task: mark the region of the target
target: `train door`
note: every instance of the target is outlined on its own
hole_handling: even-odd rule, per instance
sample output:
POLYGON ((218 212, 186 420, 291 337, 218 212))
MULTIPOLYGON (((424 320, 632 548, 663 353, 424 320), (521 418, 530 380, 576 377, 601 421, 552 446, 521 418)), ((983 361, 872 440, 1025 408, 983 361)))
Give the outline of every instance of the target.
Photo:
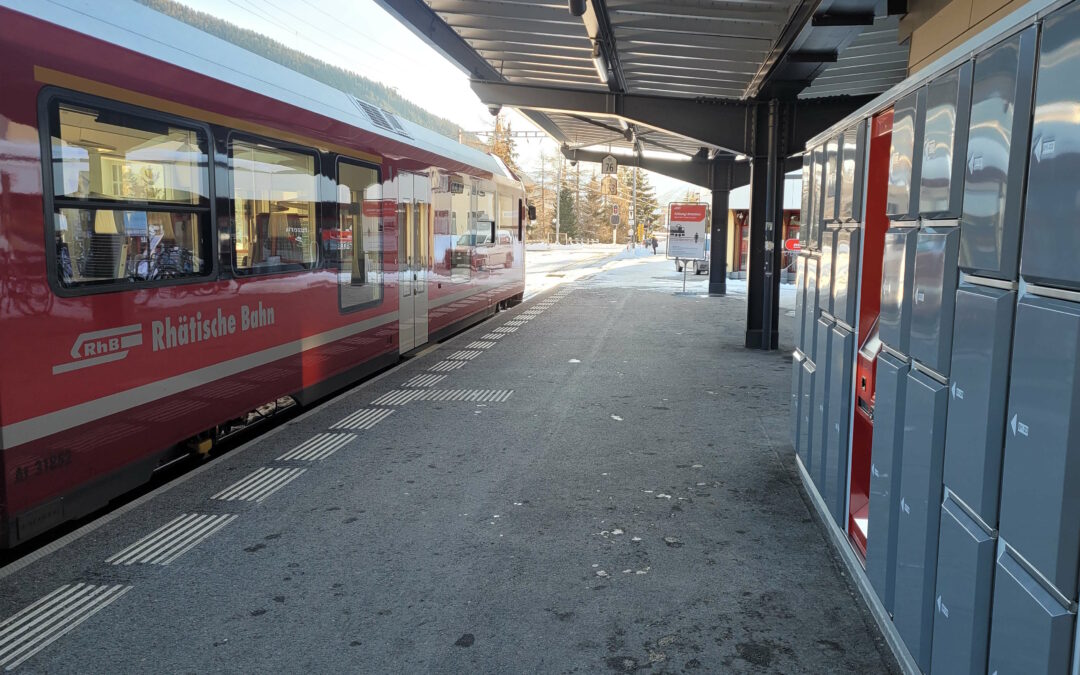
POLYGON ((399 242, 398 250, 399 290, 399 352, 404 353, 426 343, 428 336, 427 309, 427 270, 430 259, 431 240, 430 227, 430 184, 426 177, 401 172, 395 181, 398 188, 398 220, 399 242))

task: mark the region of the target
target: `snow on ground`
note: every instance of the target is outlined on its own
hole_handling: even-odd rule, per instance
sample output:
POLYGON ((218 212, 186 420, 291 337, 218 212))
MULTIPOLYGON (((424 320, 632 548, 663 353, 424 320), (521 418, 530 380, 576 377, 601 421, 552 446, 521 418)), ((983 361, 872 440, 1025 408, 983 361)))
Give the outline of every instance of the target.
MULTIPOLYGON (((595 245, 555 247, 540 251, 529 248, 526 265, 526 298, 564 283, 581 281, 586 286, 630 288, 667 293, 682 293, 684 274, 676 271, 674 260, 666 259, 661 250, 654 256, 651 249, 639 248, 627 250, 625 246, 595 245)), ((685 293, 708 295, 708 275, 695 275, 691 271, 685 275, 685 293)), ((795 285, 781 284, 780 308, 792 313, 795 303, 795 285)), ((745 298, 747 293, 747 281, 743 279, 728 279, 727 284, 728 296, 745 298)))

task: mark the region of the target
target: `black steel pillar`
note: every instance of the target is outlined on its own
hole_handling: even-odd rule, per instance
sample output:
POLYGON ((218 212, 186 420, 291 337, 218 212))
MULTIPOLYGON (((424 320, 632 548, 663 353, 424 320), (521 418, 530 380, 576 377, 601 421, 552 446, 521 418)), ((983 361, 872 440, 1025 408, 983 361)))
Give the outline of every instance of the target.
POLYGON ((782 252, 782 230, 785 142, 787 106, 774 99, 758 107, 754 119, 751 176, 751 193, 747 324, 745 345, 750 348, 768 350, 779 348, 779 276, 782 252))
POLYGON ((711 172, 711 188, 712 192, 709 279, 709 295, 726 295, 729 201, 731 178, 730 166, 714 163, 711 172))

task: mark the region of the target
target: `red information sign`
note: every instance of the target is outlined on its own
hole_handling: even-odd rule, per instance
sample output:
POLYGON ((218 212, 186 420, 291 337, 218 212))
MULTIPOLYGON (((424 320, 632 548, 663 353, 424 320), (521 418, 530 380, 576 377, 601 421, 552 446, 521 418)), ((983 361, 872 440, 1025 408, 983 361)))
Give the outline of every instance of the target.
POLYGON ((801 250, 801 242, 797 239, 786 239, 784 245, 785 250, 788 251, 796 252, 801 250))
POLYGON ((697 222, 706 220, 709 207, 705 204, 685 203, 672 203, 670 207, 669 220, 673 222, 697 222))

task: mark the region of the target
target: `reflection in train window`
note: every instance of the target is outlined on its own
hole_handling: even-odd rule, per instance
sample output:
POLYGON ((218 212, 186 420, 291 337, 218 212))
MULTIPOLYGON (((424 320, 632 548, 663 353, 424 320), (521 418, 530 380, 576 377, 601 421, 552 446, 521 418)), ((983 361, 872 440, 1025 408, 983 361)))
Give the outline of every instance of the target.
POLYGON ((472 224, 473 216, 471 206, 473 195, 472 186, 458 178, 456 184, 452 183, 451 189, 452 195, 452 207, 450 215, 450 227, 452 246, 446 251, 446 255, 449 259, 449 264, 451 281, 460 282, 468 281, 471 274, 471 259, 470 236, 472 232, 472 224))
MULTIPOLYGON (((384 207, 378 173, 376 169, 341 160, 338 165, 337 227, 322 230, 321 236, 324 255, 329 264, 337 269, 340 305, 343 310, 383 299, 382 239, 384 207)), ((393 218, 393 205, 386 215, 393 218)))
POLYGON ((317 196, 314 154, 283 149, 254 141, 235 139, 230 143, 230 168, 232 176, 235 232, 235 266, 240 271, 272 271, 291 268, 310 268, 317 262, 316 229, 316 208, 317 196))
POLYGON ((49 108, 54 243, 53 258, 56 278, 63 287, 109 286, 199 276, 209 273, 210 222, 207 141, 205 132, 148 115, 135 114, 125 107, 52 101, 49 108))

